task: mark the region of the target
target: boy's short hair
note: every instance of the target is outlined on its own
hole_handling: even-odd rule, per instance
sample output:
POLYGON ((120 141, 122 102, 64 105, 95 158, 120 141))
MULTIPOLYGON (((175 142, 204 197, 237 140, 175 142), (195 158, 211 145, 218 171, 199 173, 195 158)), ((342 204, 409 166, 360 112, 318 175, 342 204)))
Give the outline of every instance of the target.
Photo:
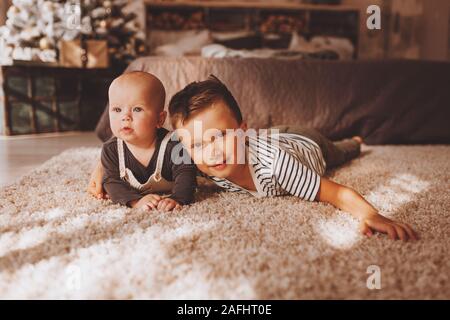
POLYGON ((180 121, 182 123, 189 118, 192 114, 211 106, 214 102, 221 101, 229 108, 238 123, 241 124, 242 120, 242 115, 238 104, 233 96, 226 86, 216 77, 214 75, 210 75, 207 80, 197 82, 193 82, 188 85, 182 90, 175 94, 170 101, 169 106, 169 113, 173 127, 175 128, 176 123, 180 121))

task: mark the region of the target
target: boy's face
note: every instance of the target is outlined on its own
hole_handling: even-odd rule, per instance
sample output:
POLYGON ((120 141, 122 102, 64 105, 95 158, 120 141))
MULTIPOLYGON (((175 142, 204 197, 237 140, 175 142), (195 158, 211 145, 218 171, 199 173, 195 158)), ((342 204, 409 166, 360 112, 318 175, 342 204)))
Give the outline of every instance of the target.
POLYGON ((177 133, 183 145, 200 171, 208 175, 223 178, 230 178, 237 174, 245 165, 245 161, 237 160, 242 158, 242 153, 237 149, 244 146, 235 134, 229 134, 233 130, 246 130, 246 123, 239 124, 230 110, 222 101, 218 101, 211 106, 191 116, 183 123, 180 122, 176 124, 177 133))
POLYGON ((109 92, 109 113, 111 130, 115 136, 129 143, 134 144, 147 143, 153 140, 156 134, 156 128, 163 125, 166 115, 165 111, 160 111, 160 106, 156 105, 155 101, 148 92, 147 86, 135 81, 128 82, 126 81, 121 81, 111 85, 109 92))

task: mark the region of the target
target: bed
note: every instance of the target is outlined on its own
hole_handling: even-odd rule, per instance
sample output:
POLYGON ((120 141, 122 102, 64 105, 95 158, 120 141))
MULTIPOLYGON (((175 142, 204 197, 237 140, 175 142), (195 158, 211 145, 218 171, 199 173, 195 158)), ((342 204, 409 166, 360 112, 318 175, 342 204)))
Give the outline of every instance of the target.
MULTIPOLYGON (((362 135, 367 144, 407 144, 450 143, 450 127, 448 121, 450 117, 450 63, 440 62, 397 60, 377 61, 331 61, 246 58, 222 58, 184 57, 175 58, 163 57, 143 57, 131 63, 125 72, 137 70, 149 72, 159 77, 165 86, 167 95, 166 108, 172 96, 190 82, 203 80, 210 74, 216 75, 228 86, 240 105, 244 116, 250 127, 260 128, 281 124, 294 124, 315 127, 331 139, 335 140, 354 135, 362 135)), ((106 109, 96 128, 99 137, 103 140, 110 135, 106 109)))

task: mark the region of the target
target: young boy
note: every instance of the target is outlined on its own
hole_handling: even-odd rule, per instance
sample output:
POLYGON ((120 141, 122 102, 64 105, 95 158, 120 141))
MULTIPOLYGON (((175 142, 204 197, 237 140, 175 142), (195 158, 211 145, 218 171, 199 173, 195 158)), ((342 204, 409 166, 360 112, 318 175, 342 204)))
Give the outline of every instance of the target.
POLYGON ((172 160, 172 152, 178 143, 171 138, 171 133, 162 127, 167 114, 164 110, 165 90, 160 80, 151 74, 143 72, 131 72, 120 76, 113 81, 109 89, 109 112, 110 124, 114 137, 105 143, 102 148, 101 163, 104 171, 103 176, 103 187, 113 202, 132 207, 139 207, 147 209, 172 210, 192 202, 196 184, 196 166, 191 164, 175 164, 172 160), (172 193, 167 197, 162 197, 159 193, 172 193))
POLYGON ((360 220, 360 231, 369 237, 376 231, 387 233, 392 239, 413 240, 417 239, 415 232, 406 224, 395 222, 379 214, 377 210, 353 189, 333 182, 323 176, 325 170, 339 165, 359 155, 362 138, 356 137, 333 143, 316 131, 311 129, 280 126, 264 137, 247 135, 243 141, 236 132, 247 132, 247 126, 243 120, 238 104, 226 86, 213 76, 205 81, 191 83, 173 97, 169 105, 169 112, 172 124, 183 144, 199 170, 218 185, 230 191, 246 192, 261 197, 283 195, 294 195, 306 200, 327 202, 342 210, 350 213, 360 220), (239 157, 239 150, 244 145, 244 157, 239 157))

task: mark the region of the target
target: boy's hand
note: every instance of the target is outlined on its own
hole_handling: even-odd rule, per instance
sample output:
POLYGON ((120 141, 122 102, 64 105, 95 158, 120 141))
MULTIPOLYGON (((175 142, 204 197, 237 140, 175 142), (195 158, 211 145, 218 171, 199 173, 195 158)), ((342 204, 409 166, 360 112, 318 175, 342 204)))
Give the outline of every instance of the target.
POLYGON ((372 213, 361 219, 360 229, 361 233, 368 236, 372 236, 374 230, 380 232, 388 234, 391 239, 394 240, 400 239, 404 241, 413 240, 417 240, 418 236, 410 226, 406 224, 393 221, 379 214, 375 213, 372 213))
POLYGON ((157 209, 162 211, 166 211, 175 210, 181 209, 181 205, 176 201, 170 198, 163 198, 158 204, 157 209))
POLYGON ((316 200, 327 202, 344 211, 351 213, 353 216, 361 221, 360 229, 362 233, 370 237, 373 233, 373 230, 388 234, 391 239, 413 240, 417 240, 418 237, 411 227, 406 224, 395 222, 379 214, 377 210, 357 192, 350 188, 334 182, 322 176, 319 191, 316 197, 316 200))
POLYGON ((105 193, 102 186, 103 172, 103 167, 100 161, 99 160, 90 177, 90 178, 87 189, 87 192, 92 195, 98 199, 103 199, 108 198, 108 196, 106 192, 105 193))

